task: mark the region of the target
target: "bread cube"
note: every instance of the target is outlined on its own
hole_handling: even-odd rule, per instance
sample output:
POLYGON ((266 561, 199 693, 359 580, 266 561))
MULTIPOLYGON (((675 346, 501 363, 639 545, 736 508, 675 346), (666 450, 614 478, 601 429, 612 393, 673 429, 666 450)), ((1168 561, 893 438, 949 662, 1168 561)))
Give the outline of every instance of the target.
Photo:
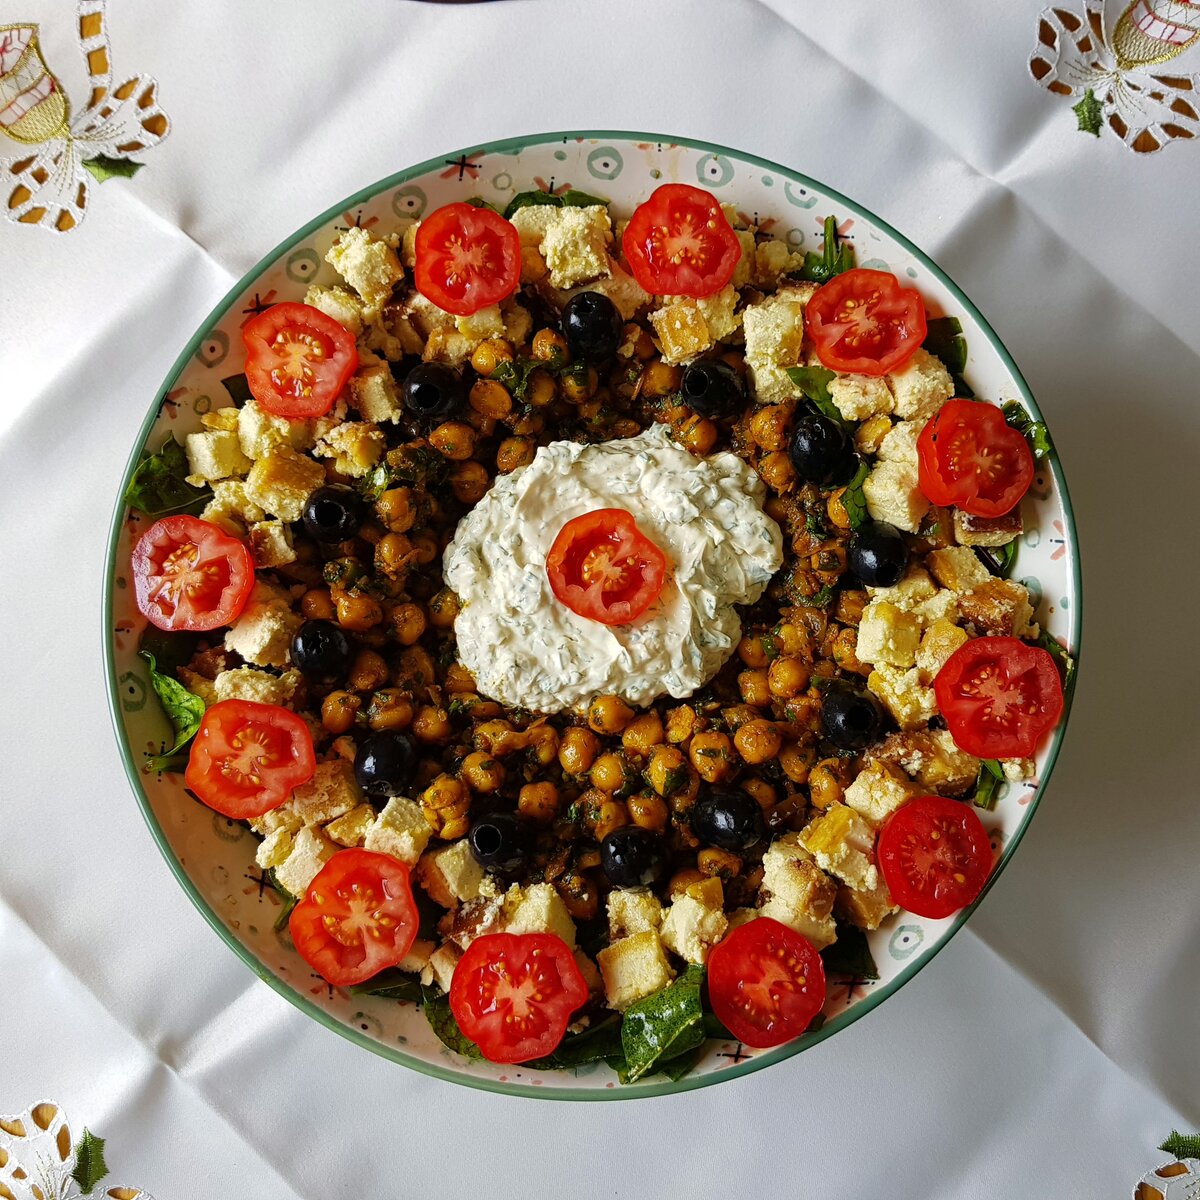
POLYGON ((256 568, 273 568, 293 562, 296 557, 290 528, 281 521, 275 519, 251 524, 247 539, 256 568))
POLYGON ((893 407, 892 393, 883 379, 855 374, 846 374, 835 377, 828 386, 831 399, 844 419, 851 421, 863 421, 875 416, 890 414, 893 407))
POLYGON ((324 829, 327 836, 344 847, 355 847, 362 846, 367 834, 375 819, 376 815, 374 808, 369 803, 362 803, 325 825, 324 829))
POLYGON ((651 313, 649 319, 659 340, 664 361, 674 364, 688 362, 712 347, 714 342, 703 315, 695 305, 681 302, 668 305, 651 313))
POLYGON ((576 933, 574 923, 564 903, 554 887, 547 883, 537 883, 524 888, 514 884, 504 896, 504 927, 506 932, 517 934, 535 932, 543 932, 558 935, 572 950, 576 944, 576 933))
POLYGON ((924 423, 919 421, 900 421, 883 437, 878 450, 878 457, 885 461, 909 464, 914 467, 918 466, 917 440, 924 427, 924 423))
POLYGON ((611 224, 607 209, 603 204, 585 207, 564 207, 556 209, 547 226, 539 248, 549 270, 550 283, 557 288, 566 289, 602 276, 609 270, 607 248, 611 235, 611 224))
POLYGON ((1009 513, 997 518, 978 517, 958 509, 954 509, 953 520, 956 541, 964 546, 999 547, 1007 544, 1023 533, 1023 523, 1019 506, 1009 513))
POLYGON ((846 806, 852 809, 871 825, 878 826, 893 812, 919 793, 918 789, 898 771, 881 761, 875 760, 866 764, 855 779, 845 790, 844 798, 846 806))
POLYGON ((407 955, 396 965, 400 970, 419 975, 429 962, 437 947, 434 941, 427 939, 417 938, 412 944, 407 955))
POLYGON ((665 956, 658 933, 652 929, 622 939, 601 950, 597 956, 597 963, 602 977, 608 1006, 622 1012, 636 1002, 660 990, 672 981, 674 974, 665 956))
POLYGON ((306 824, 323 825, 350 812, 363 803, 363 796, 354 777, 351 764, 340 758, 318 763, 311 779, 295 788, 286 806, 306 824))
POLYGON ((409 866, 415 866, 432 835, 433 831, 419 804, 410 799, 393 795, 365 834, 364 847, 368 850, 388 854, 409 866))
POLYGON ((927 422, 954 394, 954 385, 949 373, 940 359, 919 347, 913 356, 900 371, 888 374, 887 380, 893 392, 895 415, 903 419, 927 422))
POLYGON ((452 908, 460 903, 474 900, 480 896, 484 873, 471 851, 467 839, 463 839, 426 853, 421 859, 416 872, 417 878, 431 899, 445 908, 452 908))
POLYGON ((395 286, 403 277, 403 270, 395 250, 384 241, 376 239, 366 230, 360 227, 351 227, 339 235, 324 258, 330 263, 363 300, 365 317, 371 320, 389 298, 395 286))
POLYGON ((876 889, 865 891, 856 890, 844 885, 839 887, 834 909, 838 918, 864 930, 875 930, 887 917, 900 910, 895 903, 885 883, 881 877, 876 889))
POLYGON ((236 432, 238 425, 239 410, 236 406, 230 405, 201 414, 200 420, 205 429, 232 431, 236 432))
POLYGON ((284 668, 290 663, 290 648, 292 639, 304 618, 293 612, 287 597, 275 588, 258 579, 243 611, 225 634, 224 647, 239 654, 248 664, 284 668))
POLYGON ((912 610, 925 629, 937 622, 944 621, 953 624, 958 621, 958 594, 947 588, 937 590, 934 596, 921 602, 912 610))
POLYGON ((869 514, 873 520, 892 525, 899 529, 916 533, 930 506, 929 502, 920 491, 917 467, 909 463, 878 461, 863 484, 863 492, 869 514))
MULTIPOLYGON (((749 234, 751 250, 749 257, 752 263, 750 270, 752 280, 755 286, 766 291, 774 291, 778 286, 783 275, 800 269, 804 264, 804 252, 793 252, 786 242, 778 239, 771 239, 754 245, 753 234, 749 234)), ((745 244, 743 246, 743 258, 747 257, 745 244)))
POLYGON ((950 657, 969 640, 967 633, 948 620, 939 618, 929 625, 922 637, 915 661, 922 683, 931 684, 950 657))
POLYGON ((657 897, 647 889, 614 888, 609 894, 607 900, 607 911, 610 941, 616 941, 628 936, 648 930, 658 930, 662 924, 663 908, 657 897))
POLYGON ((359 478, 366 475, 381 459, 386 449, 386 436, 375 424, 367 422, 344 422, 334 427, 322 436, 313 449, 313 454, 319 457, 333 458, 335 468, 341 475, 352 478, 359 478))
POLYGON ((264 510, 246 497, 243 480, 222 480, 212 484, 213 497, 200 514, 201 519, 212 523, 233 536, 242 538, 250 524, 261 521, 267 516, 264 510))
POLYGON ((456 967, 462 956, 462 952, 454 943, 446 942, 430 955, 421 971, 420 979, 422 984, 427 987, 434 983, 444 992, 449 992, 456 967))
POLYGON ((573 956, 588 989, 589 995, 596 995, 603 990, 603 980, 596 963, 581 950, 577 948, 574 952, 573 956))
POLYGON ((256 460, 262 458, 279 446, 285 446, 293 450, 303 450, 311 447, 313 438, 312 422, 305 420, 291 420, 273 415, 262 409, 254 399, 249 399, 238 411, 238 439, 241 450, 248 458, 256 460))
POLYGON ((296 833, 289 853, 285 860, 274 867, 275 877, 280 886, 294 897, 302 897, 323 866, 332 858, 338 848, 318 827, 305 826, 296 833))
POLYGON ((185 441, 185 449, 190 472, 186 477, 187 482, 198 488, 208 482, 245 474, 251 468, 251 460, 241 452, 237 433, 226 430, 208 430, 187 434, 185 441))
POLYGON ((255 860, 257 865, 264 870, 274 868, 285 862, 292 850, 296 832, 285 827, 279 827, 266 835, 256 849, 255 860))
POLYGON ((926 601, 936 596, 938 590, 931 577, 923 568, 914 563, 909 566, 897 584, 887 588, 867 588, 872 600, 885 601, 904 611, 913 611, 926 601))
POLYGON ((847 805, 835 802, 799 834, 799 842, 813 857, 818 867, 858 891, 872 891, 879 886, 880 879, 874 860, 875 828, 847 805))
POLYGON ((836 941, 836 928, 831 914, 837 886, 818 866, 811 855, 801 844, 799 833, 789 833, 771 843, 764 856, 759 915, 773 918, 804 935, 819 949, 836 941))
POLYGON ((1037 637, 1039 627, 1032 621, 1033 609, 1027 589, 1015 581, 988 577, 987 581, 959 596, 959 610, 962 621, 970 623, 986 634, 1019 637, 1037 637))
POLYGON ((932 551, 926 557, 925 563, 933 575, 943 586, 957 592, 965 592, 988 582, 993 577, 972 549, 964 547, 954 546, 932 551))
POLYGON ((340 324, 356 337, 362 334, 366 307, 361 298, 344 287, 326 287, 318 285, 313 285, 308 288, 304 300, 306 304, 316 308, 340 324))
POLYGON ((746 362, 757 398, 761 403, 779 403, 797 395, 797 387, 786 374, 787 369, 803 363, 804 309, 816 288, 805 285, 786 288, 746 308, 743 314, 746 362))
POLYGON ((907 667, 914 664, 921 635, 919 619, 912 613, 905 611, 886 601, 874 600, 863 610, 858 629, 856 656, 861 662, 869 664, 886 663, 894 666, 907 667))
POLYGON ((290 704, 301 681, 301 674, 295 670, 288 670, 281 675, 277 675, 250 667, 241 667, 220 672, 213 683, 212 704, 231 699, 243 700, 286 707, 290 704))
POLYGON ((727 920, 721 908, 713 908, 686 894, 676 899, 664 913, 660 934, 662 944, 690 963, 704 963, 712 946, 721 940, 727 928, 727 920))
POLYGON ((311 459, 284 446, 278 446, 256 461, 251 468, 245 482, 245 493, 248 499, 262 507, 268 513, 290 523, 299 520, 308 499, 325 481, 325 474, 321 467, 311 459))
MULTIPOLYGON (((590 291, 602 294, 612 301, 624 321, 631 321, 637 313, 650 304, 653 298, 642 288, 628 271, 610 256, 609 261, 609 275, 562 294, 563 303, 583 291, 590 291)), ((513 339, 518 343, 525 338, 513 339)))
POLYGON ((400 394, 390 369, 385 363, 374 362, 360 367, 349 381, 350 402, 364 420, 378 424, 386 422, 396 423, 404 412, 400 394))
POLYGON ((924 727, 937 712, 936 701, 932 688, 922 685, 916 667, 906 670, 881 663, 874 667, 867 681, 868 689, 874 693, 889 710, 901 730, 914 730, 924 727))
POLYGON ((561 209, 558 205, 527 205, 515 211, 510 219, 518 233, 522 247, 539 247, 554 219, 561 209))

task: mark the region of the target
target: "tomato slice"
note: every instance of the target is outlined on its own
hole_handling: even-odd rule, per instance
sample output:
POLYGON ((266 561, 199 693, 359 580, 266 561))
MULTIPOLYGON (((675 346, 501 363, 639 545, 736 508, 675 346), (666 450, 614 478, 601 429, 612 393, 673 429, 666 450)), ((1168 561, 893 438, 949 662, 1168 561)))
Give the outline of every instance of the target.
POLYGON ((892 273, 858 268, 839 274, 816 290, 805 311, 805 324, 821 362, 829 369, 878 377, 901 368, 913 355, 927 336, 927 326, 924 300, 916 290, 903 287, 892 273))
POLYGON ((665 554, 641 532, 631 514, 616 508, 595 511, 570 520, 558 533, 547 558, 547 572, 554 596, 576 614, 611 626, 630 624, 653 604, 664 587, 667 565, 665 554))
POLYGON ((823 964, 818 951, 807 938, 771 917, 758 917, 731 931, 710 953, 708 961, 709 996, 715 1014, 738 1040, 753 1047, 770 1047, 802 1034, 825 1003, 826 985, 823 964))
POLYGON ((418 932, 419 915, 412 891, 408 866, 391 855, 354 848, 338 851, 317 874, 289 917, 289 931, 299 954, 326 982, 339 987, 353 986, 402 961, 409 952, 418 932))
POLYGON ((632 274, 642 288, 651 294, 702 297, 718 292, 729 283, 742 254, 741 245, 716 199, 707 191, 686 184, 665 184, 657 188, 635 211, 622 237, 622 248, 632 274))
POLYGON ((451 1010, 464 1034, 478 1045, 485 1058, 497 1063, 516 1063, 550 1054, 561 1042, 572 1014, 586 1001, 589 991, 568 945, 556 935, 544 933, 514 934, 487 934, 473 940, 453 973, 449 997, 451 1010))
POLYGON ((988 518, 1000 517, 1015 508, 1027 491, 1034 477, 1034 459, 1024 436, 1008 425, 1000 409, 982 401, 950 400, 925 426, 918 438, 919 485, 922 492, 932 503, 944 506, 953 505, 972 515, 988 518))
POLYGON ((463 203, 453 203, 440 208, 422 220, 416 233, 414 280, 416 288, 425 298, 446 311, 463 317, 510 296, 519 285, 521 265, 520 239, 515 227, 497 212, 463 203))
POLYGON ((249 389, 261 408, 274 415, 290 419, 316 418, 328 412, 359 364, 355 337, 345 327, 315 307, 296 302, 275 304, 246 323, 242 332, 246 353, 246 373, 249 389))
POLYGON ((255 582, 252 557, 244 544, 210 523, 188 515, 175 515, 157 520, 138 540, 131 557, 136 603, 140 612, 153 624, 163 630, 207 631, 230 623, 241 614, 255 582))
POLYGON ((933 683, 937 704, 958 747, 979 758, 1033 757, 1044 736, 1057 725, 1065 706, 1060 675, 1051 654, 1012 637, 990 636, 973 639, 958 649, 944 664, 933 683))
POLYGON ((276 705, 234 699, 219 702, 206 709, 191 747, 185 777, 188 788, 209 807, 230 818, 240 820, 258 816, 282 805, 297 787, 311 779, 315 772, 315 755, 310 731, 298 714, 276 705))
POLYGON ((943 918, 975 901, 992 870, 992 847, 982 822, 969 803, 937 796, 918 796, 889 815, 880 830, 876 851, 878 864, 894 900, 909 912, 933 919, 943 918))

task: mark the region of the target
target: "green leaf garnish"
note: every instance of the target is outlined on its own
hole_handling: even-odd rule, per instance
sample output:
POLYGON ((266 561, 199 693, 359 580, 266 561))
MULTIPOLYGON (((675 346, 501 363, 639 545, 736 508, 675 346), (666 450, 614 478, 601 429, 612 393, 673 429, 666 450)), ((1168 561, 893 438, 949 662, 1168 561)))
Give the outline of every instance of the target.
POLYGON ((181 683, 172 676, 158 671, 154 654, 144 648, 138 654, 149 663, 151 683, 164 711, 171 721, 176 733, 175 743, 170 749, 154 756, 148 756, 145 767, 146 771, 160 771, 167 770, 177 763, 177 758, 192 739, 199 727, 206 708, 204 700, 186 689, 181 683))
POLYGON ((132 178, 145 164, 122 158, 117 158, 102 154, 83 161, 82 165, 97 181, 101 183, 114 178, 132 178))
POLYGON ((608 206, 610 201, 592 195, 577 189, 568 189, 559 196, 563 207, 579 207, 608 206))
POLYGON ((383 492, 398 486, 412 486, 428 490, 443 482, 449 470, 448 460, 433 450, 418 445, 397 447, 389 451, 384 461, 378 464, 359 481, 359 489, 364 498, 372 502, 377 501, 383 492))
POLYGON ((998 760, 982 759, 972 802, 975 806, 989 811, 995 807, 998 788, 1005 778, 1002 766, 998 760))
POLYGON ((955 387, 955 396, 970 399, 975 394, 962 377, 967 363, 967 346, 959 319, 955 317, 931 318, 927 323, 927 335, 923 343, 923 348, 941 360, 952 377, 955 387))
POLYGON ((1051 636, 1047 630, 1042 629, 1034 644, 1046 650, 1054 660, 1062 675, 1064 692, 1072 686, 1076 669, 1076 661, 1059 642, 1051 636))
POLYGON ((247 376, 243 373, 222 379, 221 383, 226 389, 235 404, 244 404, 254 398, 249 386, 247 376))
POLYGON ((1017 541, 1015 539, 999 547, 974 547, 975 553, 988 569, 991 574, 1000 578, 1008 578, 1017 554, 1017 541))
POLYGON ((853 269, 856 265, 855 249, 849 244, 840 245, 836 217, 830 216, 824 220, 822 254, 811 252, 806 253, 803 266, 799 274, 801 278, 821 283, 826 282, 838 274, 853 269))
POLYGON ((827 385, 836 377, 836 372, 819 366, 805 367, 798 367, 787 368, 786 374, 799 388, 804 396, 823 414, 841 426, 846 423, 833 401, 827 385))
POLYGON ((680 977, 659 991, 632 1005, 624 1014, 621 1031, 623 1055, 628 1067, 627 1082, 633 1082, 659 1068, 660 1064, 667 1062, 696 1048, 705 1038, 701 1000, 701 986, 705 973, 701 966, 690 965, 680 977))
POLYGON ((1089 133, 1099 138, 1103 121, 1103 107, 1096 97, 1093 89, 1088 88, 1079 102, 1071 107, 1076 115, 1078 131, 1089 133))
POLYGON ((147 454, 136 467, 124 496, 124 504, 152 518, 181 513, 199 514, 212 497, 211 489, 194 487, 187 483, 188 464, 184 447, 170 435, 157 454, 147 454))
POLYGON ((351 995, 374 995, 392 999, 424 1003, 425 993, 418 979, 413 975, 395 968, 389 968, 361 984, 352 986, 348 989, 351 995))
POLYGON ((879 971, 872 954, 864 931, 852 925, 838 925, 837 940, 820 953, 827 973, 845 975, 865 981, 874 981, 880 978, 879 971))
POLYGON ((862 461, 842 496, 842 502, 847 512, 852 529, 858 529, 868 519, 868 509, 863 489, 863 485, 870 474, 870 468, 866 462, 862 461))
POLYGON ((269 884, 279 897, 281 902, 281 910, 272 926, 277 933, 287 927, 291 913, 300 900, 286 889, 279 881, 273 868, 267 868, 263 873, 269 884))
POLYGON ((540 190, 536 190, 519 193, 512 198, 504 210, 503 215, 510 219, 517 210, 531 206, 574 207, 608 206, 609 201, 575 189, 569 189, 560 195, 556 195, 540 190))
POLYGON ((1002 407, 1002 411, 1008 424, 1022 434, 1026 438, 1035 459, 1040 460, 1054 453, 1055 449, 1046 424, 1035 420, 1015 401, 1008 401, 1002 407))
POLYGON ((458 1025, 450 1008, 448 996, 441 994, 434 994, 427 989, 423 1005, 424 1014, 435 1034, 448 1048, 472 1060, 482 1060, 483 1056, 477 1045, 466 1037, 458 1025))
POLYGON ((1189 1158, 1200 1158, 1200 1134, 1184 1135, 1173 1129, 1170 1134, 1158 1148, 1178 1159, 1189 1158))
POLYGON ((104 1155, 105 1139, 98 1137, 85 1127, 77 1147, 74 1167, 71 1175, 84 1195, 89 1195, 108 1173, 104 1155))

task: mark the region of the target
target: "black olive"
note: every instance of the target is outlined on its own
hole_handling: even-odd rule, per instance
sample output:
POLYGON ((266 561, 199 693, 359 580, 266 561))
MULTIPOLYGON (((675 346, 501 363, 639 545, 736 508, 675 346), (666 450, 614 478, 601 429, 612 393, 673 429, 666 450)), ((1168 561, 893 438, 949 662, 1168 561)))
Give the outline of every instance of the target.
POLYGON ((294 635, 291 645, 291 660, 305 675, 321 680, 332 681, 341 678, 350 667, 352 656, 351 644, 345 633, 334 623, 326 620, 307 620, 294 635))
POLYGON ((849 544, 848 561, 850 568, 864 585, 874 587, 891 587, 899 582, 907 566, 909 556, 907 547, 901 534, 891 525, 871 522, 864 525, 854 533, 849 544))
POLYGON ((587 291, 572 297, 563 308, 561 322, 563 335, 573 358, 589 362, 598 362, 610 359, 615 356, 620 340, 622 325, 620 314, 611 300, 602 293, 587 291))
POLYGON ((684 371, 681 383, 681 393, 684 404, 702 416, 710 418, 722 418, 736 416, 745 405, 746 397, 745 384, 740 374, 725 363, 709 360, 693 362, 684 371))
POLYGON ((648 886, 660 878, 667 867, 666 847, 660 837, 638 826, 627 826, 609 833, 600 844, 601 867, 611 883, 621 887, 648 886))
POLYGON ((403 382, 402 393, 404 406, 413 417, 421 421, 442 421, 463 412, 466 401, 466 391, 461 375, 450 366, 438 363, 422 363, 411 370, 403 382))
POLYGON ((478 819, 470 830, 468 836, 468 844, 475 859, 483 867, 502 875, 513 875, 519 873, 525 865, 529 853, 530 839, 525 828, 511 814, 499 813, 478 819))
POLYGON ((404 734, 394 730, 384 730, 372 734, 360 743, 354 760, 354 774, 359 785, 369 797, 386 798, 402 794, 408 790, 412 783, 417 755, 412 741, 404 734))
POLYGON ((834 687, 825 692, 822 705, 822 720, 825 736, 839 749, 860 750, 879 740, 884 728, 885 715, 881 705, 870 693, 843 687, 834 687))
POLYGON ((702 842, 732 851, 745 851, 762 838, 764 830, 762 811, 758 803, 743 790, 724 788, 711 788, 697 800, 691 811, 690 820, 692 831, 702 842))
POLYGON ((857 471, 858 461, 845 428, 822 414, 811 413, 802 417, 797 421, 789 449, 789 457, 801 480, 825 486, 847 483, 857 471))
POLYGON ((363 518, 363 507, 361 499, 351 487, 341 484, 331 484, 319 488, 310 496, 303 509, 302 518, 305 529, 312 537, 321 542, 332 543, 346 541, 357 533, 363 518))

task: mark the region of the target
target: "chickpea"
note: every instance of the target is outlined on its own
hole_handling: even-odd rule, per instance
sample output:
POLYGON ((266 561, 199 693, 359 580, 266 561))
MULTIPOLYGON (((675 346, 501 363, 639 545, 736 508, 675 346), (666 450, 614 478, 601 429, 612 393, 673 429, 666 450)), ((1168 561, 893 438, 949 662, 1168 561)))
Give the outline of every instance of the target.
POLYGON ((662 832, 666 827, 669 817, 669 810, 664 800, 652 791, 642 791, 629 798, 626 802, 630 818, 635 825, 653 832, 662 832))
POLYGON ((870 675, 871 667, 861 662, 856 655, 857 641, 857 630, 848 627, 839 631, 834 639, 831 655, 834 662, 843 670, 862 675, 870 675))
POLYGON ((394 579, 403 574, 413 561, 412 545, 406 534, 391 532, 381 538, 375 548, 375 565, 378 572, 390 578, 394 579))
POLYGON ((427 813, 447 813, 457 816, 465 813, 470 803, 470 799, 466 784, 462 781, 448 774, 442 773, 437 776, 421 794, 420 803, 427 813))
POLYGON ((407 533, 416 522, 417 510, 413 490, 407 486, 385 490, 376 502, 376 511, 380 520, 389 531, 396 533, 407 533))
POLYGON ((490 482, 486 468, 480 463, 473 461, 467 461, 456 464, 450 473, 449 480, 455 497, 464 504, 475 504, 487 493, 490 482))
POLYGON ((787 778, 794 783, 803 784, 809 780, 811 770, 816 761, 816 752, 814 748, 796 743, 787 743, 781 750, 779 756, 780 765, 787 778))
POLYGON ((434 628, 445 629, 452 628, 457 617, 461 610, 461 602, 455 593, 449 588, 442 588, 428 602, 429 619, 434 628))
POLYGON ((625 728, 622 737, 622 744, 625 751, 637 757, 646 756, 653 747, 664 741, 664 729, 662 721, 657 711, 652 710, 637 717, 625 728))
POLYGON ((559 790, 553 782, 539 782, 524 785, 520 790, 517 807, 521 815, 539 823, 548 824, 556 817, 560 806, 559 790))
POLYGON ((487 794, 494 792, 503 785, 505 778, 505 769, 501 763, 485 752, 475 751, 466 756, 460 768, 460 775, 476 793, 487 794))
POLYGON ((601 791, 610 794, 617 792, 626 786, 629 774, 628 765, 622 755, 610 752, 600 756, 591 768, 590 779, 592 786, 601 791))
POLYGON ((771 665, 768 672, 768 685, 773 696, 786 699, 797 695, 807 689, 811 673, 807 665, 798 658, 788 656, 777 658, 771 665))
POLYGON ((348 678, 349 686, 355 691, 372 691, 380 687, 387 681, 389 672, 388 665, 381 655, 372 650, 364 649, 358 652, 351 666, 348 678))
POLYGON ((628 323, 623 328, 621 338, 621 345, 618 351, 618 357, 634 358, 640 361, 647 361, 655 355, 656 351, 650 334, 641 326, 635 323, 628 323))
POLYGON ((558 332, 550 328, 543 328, 534 335, 531 345, 531 357, 537 360, 552 363, 567 364, 570 360, 568 346, 563 336, 558 332))
POLYGON ((586 921, 595 918, 599 911, 600 901, 599 890, 594 880, 584 873, 571 872, 564 875, 555 882, 555 886, 564 904, 572 918, 579 921, 586 921))
POLYGON ((797 656, 807 662, 812 662, 812 650, 811 639, 805 627, 788 622, 778 625, 772 634, 781 652, 786 655, 797 656))
POLYGON ((808 782, 811 802, 815 808, 825 809, 836 803, 841 802, 844 796, 843 774, 844 769, 838 759, 825 759, 815 765, 811 770, 808 782))
POLYGON ((738 676, 738 683, 743 702, 762 708, 771 702, 771 692, 769 686, 769 672, 761 669, 743 671, 738 676))
POLYGON ((757 470, 760 476, 767 485, 779 493, 786 493, 792 490, 797 482, 796 471, 788 455, 780 450, 766 455, 758 462, 757 470))
POLYGON ((599 750, 600 742, 595 733, 590 729, 574 726, 566 730, 562 737, 558 755, 559 763, 564 773, 571 776, 580 776, 589 771, 599 750))
POLYGON ((321 711, 321 722, 324 729, 331 734, 341 734, 347 732, 354 724, 356 715, 361 707, 362 701, 361 697, 339 689, 328 694, 322 702, 321 711))
POLYGON ((595 367, 589 365, 583 370, 573 370, 564 374, 559 381, 564 399, 573 404, 578 404, 593 398, 599 385, 599 377, 595 367))
POLYGON ((760 669, 768 667, 770 661, 763 637, 755 634, 746 634, 742 638, 737 647, 738 656, 746 667, 753 669, 760 669))
POLYGON ((689 705, 683 705, 673 709, 668 712, 665 732, 667 741, 673 744, 683 743, 692 737, 696 729, 697 719, 695 710, 689 705))
POLYGON ((684 782, 680 788, 672 793, 666 798, 673 813, 680 815, 686 814, 691 808, 699 794, 701 784, 700 775, 689 765, 683 768, 686 776, 684 782))
POLYGON ((484 416, 496 420, 503 420, 511 414, 513 407, 512 397, 508 390, 498 382, 480 378, 473 384, 469 393, 469 404, 472 409, 484 416))
POLYGON ((510 427, 514 435, 526 437, 539 435, 545 427, 545 417, 539 412, 532 412, 527 415, 515 420, 510 420, 510 427))
POLYGON ((439 743, 448 740, 453 734, 448 712, 443 708, 430 705, 419 708, 413 718, 412 730, 415 737, 422 742, 439 743))
POLYGON ((673 901, 686 893, 688 889, 695 884, 703 882, 705 877, 697 868, 686 868, 679 871, 672 876, 668 884, 668 896, 673 901))
POLYGON ((536 451, 536 446, 532 439, 527 437, 510 437, 504 439, 498 447, 496 457, 497 468, 500 473, 507 474, 532 462, 536 451))
POLYGON ((428 533, 422 533, 412 538, 413 561, 419 565, 427 565, 435 560, 440 555, 442 547, 434 536, 428 533))
POLYGON ((502 706, 494 701, 485 700, 476 695, 461 693, 456 696, 456 703, 464 714, 473 721, 485 721, 499 717, 503 711, 502 706))
POLYGON ((860 623, 863 611, 868 601, 866 591, 854 589, 846 589, 838 593, 837 601, 834 613, 835 618, 843 624, 856 626, 860 623))
POLYGON ((701 875, 708 877, 717 877, 725 881, 733 878, 740 874, 743 863, 737 855, 725 850, 710 847, 701 850, 697 856, 697 868, 701 875))
POLYGON ((597 841, 601 841, 616 829, 624 827, 630 824, 630 819, 627 805, 621 800, 614 798, 609 798, 600 807, 593 835, 597 841))
POLYGON ((884 437, 890 432, 892 425, 890 417, 883 415, 878 415, 870 418, 859 425, 854 436, 855 445, 859 452, 868 455, 874 455, 879 449, 884 437))
POLYGON ((813 554, 810 560, 812 568, 817 573, 827 582, 835 582, 846 569, 847 561, 847 551, 845 546, 839 543, 831 543, 823 546, 813 554))
POLYGON ((694 735, 689 750, 689 758, 700 777, 707 783, 718 783, 729 779, 735 767, 733 743, 727 734, 715 731, 708 731, 694 735))
POLYGON ((669 365, 660 360, 648 364, 643 371, 640 382, 640 395, 649 398, 657 398, 679 391, 682 378, 681 367, 669 365))
POLYGON ((681 751, 675 746, 660 745, 653 749, 646 771, 646 780, 659 795, 668 798, 687 787, 692 770, 681 751))
POLYGON ((394 636, 401 645, 409 646, 415 644, 425 632, 427 624, 424 612, 417 604, 406 603, 395 606, 388 615, 394 636))
POLYGON ((846 530, 851 528, 850 516, 845 506, 844 499, 846 488, 842 486, 831 493, 826 503, 826 510, 830 521, 837 529, 846 530))
POLYGON ((782 738, 775 726, 768 720, 751 720, 738 729, 734 737, 734 743, 738 752, 747 763, 756 764, 765 762, 777 756, 782 744, 782 738))
POLYGON ((556 760, 559 747, 559 736, 554 727, 548 724, 532 725, 525 733, 528 754, 532 761, 541 766, 547 766, 556 760))
POLYGON ((623 731, 633 717, 633 710, 619 697, 611 695, 596 697, 589 706, 587 712, 587 721, 592 730, 601 734, 614 735, 623 731))
POLYGON ((508 721, 500 719, 496 720, 488 720, 476 726, 474 733, 474 743, 476 747, 499 757, 504 756, 522 747, 524 738, 516 732, 508 721))
POLYGON ((371 697, 367 710, 367 720, 371 729, 377 731, 386 729, 401 730, 408 728, 413 719, 414 709, 411 699, 399 689, 390 688, 376 691, 371 697))
POLYGON ((770 808, 777 802, 777 793, 775 788, 767 781, 760 778, 752 777, 741 781, 740 785, 744 791, 754 799, 764 811, 770 808))
POLYGON ((469 409, 465 415, 466 420, 481 438, 488 438, 492 436, 497 426, 497 421, 493 418, 484 415, 473 409, 469 409))
POLYGON ((459 421, 450 421, 440 425, 429 434, 429 443, 444 457, 453 461, 463 461, 471 458, 474 454, 476 442, 476 432, 469 424, 459 421))
POLYGON ((776 832, 786 829, 797 831, 802 830, 810 814, 804 796, 800 793, 790 793, 765 815, 765 823, 768 830, 776 832))
POLYGON ((695 456, 702 457, 710 453, 715 445, 718 437, 718 428, 713 421, 693 414, 675 429, 676 436, 682 446, 695 456))
POLYGON ((760 408, 754 413, 749 422, 749 434, 762 450, 769 452, 783 451, 787 448, 789 427, 792 414, 791 406, 787 404, 769 404, 760 408))
POLYGON ((308 619, 332 621, 336 618, 336 610, 329 589, 323 587, 311 589, 305 592, 301 600, 301 612, 308 619))
POLYGON ((612 422, 608 429, 609 439, 633 437, 642 431, 637 421, 630 418, 621 418, 612 422))
POLYGON ((547 265, 539 250, 534 246, 523 246, 521 252, 522 263, 521 270, 521 279, 530 283, 537 283, 544 279, 548 273, 547 265))
POLYGON ((339 588, 334 591, 333 595, 338 623, 342 628, 361 633, 372 628, 383 620, 383 612, 379 603, 371 597, 363 594, 348 592, 339 588))
POLYGON ((513 362, 515 352, 509 342, 494 338, 480 344, 473 352, 471 358, 471 365, 478 375, 485 377, 490 376, 501 363, 513 362))
POLYGON ((398 657, 396 675, 399 682, 417 688, 428 687, 436 679, 436 667, 431 654, 423 647, 418 645, 409 647, 402 651, 398 657))
POLYGON ((531 407, 535 409, 544 408, 553 402, 557 396, 557 390, 553 377, 543 371, 536 370, 530 375, 526 392, 526 398, 531 407))

